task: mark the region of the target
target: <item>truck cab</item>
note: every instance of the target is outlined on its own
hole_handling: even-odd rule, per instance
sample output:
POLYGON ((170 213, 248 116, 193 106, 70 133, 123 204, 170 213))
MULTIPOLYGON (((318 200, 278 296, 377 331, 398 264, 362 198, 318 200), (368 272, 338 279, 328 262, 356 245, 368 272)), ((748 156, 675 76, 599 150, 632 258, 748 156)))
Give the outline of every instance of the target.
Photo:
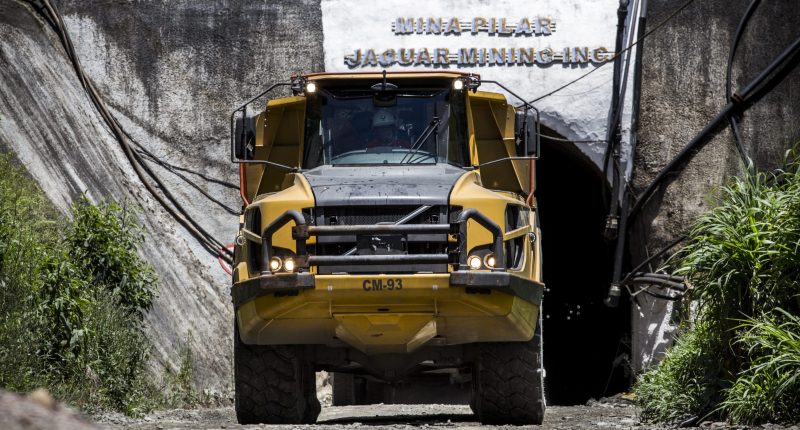
POLYGON ((314 373, 322 370, 333 373, 334 404, 390 402, 399 388, 438 384, 465 388, 472 408, 482 423, 541 424, 544 413, 540 310, 544 288, 541 279, 540 233, 537 222, 534 174, 538 145, 537 118, 530 104, 515 109, 501 93, 479 91, 482 82, 477 75, 452 72, 319 73, 296 76, 284 84, 293 95, 267 101, 260 109, 247 104, 233 112, 231 159, 239 165, 243 210, 236 242, 231 291, 236 317, 234 330, 236 410, 240 423, 314 423, 320 409, 315 390, 314 373))

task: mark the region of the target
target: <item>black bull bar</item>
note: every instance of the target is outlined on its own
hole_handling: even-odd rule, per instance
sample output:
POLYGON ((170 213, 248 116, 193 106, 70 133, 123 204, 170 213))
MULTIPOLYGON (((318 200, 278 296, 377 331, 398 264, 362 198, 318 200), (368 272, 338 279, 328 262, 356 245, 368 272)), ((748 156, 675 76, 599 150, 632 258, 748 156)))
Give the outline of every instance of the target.
POLYGON ((404 234, 452 234, 458 236, 458 269, 467 269, 467 225, 469 220, 473 220, 489 231, 493 237, 493 250, 497 266, 492 270, 503 270, 505 263, 502 230, 497 224, 474 208, 469 208, 462 211, 455 222, 448 224, 430 224, 360 225, 309 226, 301 213, 295 210, 288 210, 268 225, 261 234, 261 266, 264 274, 269 274, 269 262, 272 256, 272 238, 277 231, 293 220, 295 225, 292 229, 292 235, 296 248, 296 266, 298 270, 313 266, 381 264, 389 265, 410 264, 450 264, 449 254, 404 254, 382 255, 308 255, 306 240, 312 236, 373 235, 404 234))

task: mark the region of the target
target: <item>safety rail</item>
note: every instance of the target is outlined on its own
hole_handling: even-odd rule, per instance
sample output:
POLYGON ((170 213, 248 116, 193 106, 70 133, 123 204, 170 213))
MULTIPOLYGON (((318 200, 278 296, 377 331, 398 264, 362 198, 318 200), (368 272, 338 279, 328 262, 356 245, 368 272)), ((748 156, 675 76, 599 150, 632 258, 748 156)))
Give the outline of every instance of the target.
MULTIPOLYGON (((395 265, 408 264, 452 264, 448 254, 397 254, 375 255, 340 255, 330 256, 308 255, 306 239, 313 236, 381 235, 410 234, 451 234, 457 236, 458 246, 458 270, 467 270, 467 224, 472 219, 490 232, 493 237, 493 250, 497 263, 493 271, 504 270, 504 258, 503 233, 501 228, 477 209, 469 208, 462 211, 455 222, 448 224, 400 224, 309 226, 301 213, 295 210, 288 210, 269 224, 263 231, 260 237, 262 274, 270 274, 269 263, 273 255, 272 250, 273 234, 293 220, 292 237, 295 242, 297 270, 301 271, 311 266, 327 266, 377 264, 395 265)), ((258 242, 247 236, 248 241, 258 242)))

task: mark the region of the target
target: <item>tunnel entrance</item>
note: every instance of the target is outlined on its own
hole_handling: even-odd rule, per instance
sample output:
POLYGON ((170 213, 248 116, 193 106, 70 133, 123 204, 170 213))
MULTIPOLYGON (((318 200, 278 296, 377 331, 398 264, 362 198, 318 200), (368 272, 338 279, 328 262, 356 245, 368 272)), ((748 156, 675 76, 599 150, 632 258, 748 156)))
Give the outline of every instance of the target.
MULTIPOLYGON (((544 363, 546 371, 545 390, 549 404, 566 405, 583 404, 591 398, 600 398, 621 392, 630 387, 630 304, 623 299, 617 308, 609 308, 602 304, 612 277, 614 243, 606 240, 603 235, 607 212, 604 188, 607 184, 597 166, 571 142, 544 138, 541 142, 541 156, 537 163, 537 200, 542 231, 543 279, 546 286, 543 304, 543 319, 544 363)), ((562 138, 552 130, 542 127, 542 134, 562 138)))

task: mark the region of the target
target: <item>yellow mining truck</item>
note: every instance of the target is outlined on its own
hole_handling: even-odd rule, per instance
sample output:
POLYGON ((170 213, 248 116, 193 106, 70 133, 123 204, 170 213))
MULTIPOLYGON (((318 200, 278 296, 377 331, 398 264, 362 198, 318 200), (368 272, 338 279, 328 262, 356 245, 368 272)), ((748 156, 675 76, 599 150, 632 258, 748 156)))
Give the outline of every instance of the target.
MULTIPOLYGON (((313 423, 320 412, 315 385, 315 370, 333 373, 334 405, 399 401, 393 394, 409 387, 443 384, 466 387, 472 409, 483 423, 540 424, 544 415, 542 348, 540 309, 544 287, 541 281, 541 250, 534 195, 534 164, 538 150, 538 113, 527 102, 515 109, 501 93, 478 91, 485 84, 478 75, 453 72, 391 72, 375 73, 320 73, 303 75, 273 86, 231 114, 231 160, 239 165, 243 210, 236 242, 231 291, 235 312, 235 407, 239 423, 313 423), (262 110, 250 108, 269 91, 286 86, 293 95, 268 101, 262 110)), ((451 399, 443 397, 424 400, 443 404, 451 399)))

